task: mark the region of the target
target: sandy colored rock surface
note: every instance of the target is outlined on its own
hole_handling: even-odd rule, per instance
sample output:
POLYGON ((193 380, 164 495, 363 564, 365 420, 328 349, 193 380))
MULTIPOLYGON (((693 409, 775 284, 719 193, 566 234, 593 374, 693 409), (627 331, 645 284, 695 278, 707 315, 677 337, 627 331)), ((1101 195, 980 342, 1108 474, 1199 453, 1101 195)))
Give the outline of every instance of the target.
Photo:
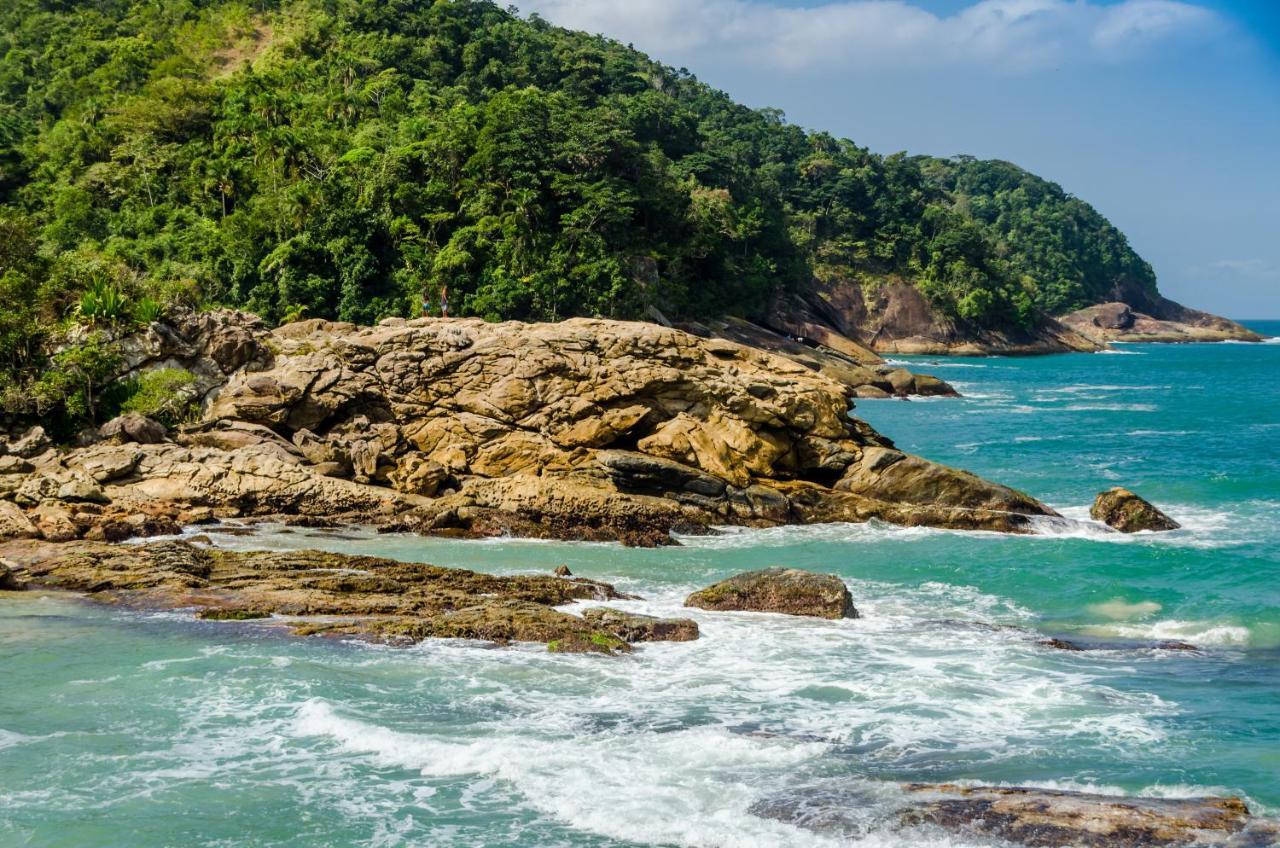
MULTIPOLYGON (((150 327, 130 362, 142 368, 162 353, 199 368, 206 401, 202 420, 160 442, 119 437, 75 449, 48 449, 36 430, 14 443, 33 455, 0 476, 1 534, 30 536, 28 512, 52 500, 69 512, 78 535, 115 539, 122 531, 155 532, 195 510, 213 510, 221 517, 298 516, 313 520, 360 522, 420 532, 475 536, 511 534, 649 545, 669 543, 672 531, 703 532, 718 524, 757 525, 878 519, 902 524, 1024 532, 1030 516, 1052 512, 1026 495, 894 450, 890 441, 849 415, 854 388, 792 359, 722 338, 705 338, 655 324, 579 319, 554 324, 488 323, 477 320, 389 320, 373 328, 310 319, 269 331, 251 318, 221 312, 186 319, 170 332, 150 327)), ((904 370, 875 372, 886 393, 950 390, 904 370)), ((46 517, 47 538, 68 538, 68 524, 46 517)), ((118 431, 147 430, 143 422, 121 422, 118 431)))

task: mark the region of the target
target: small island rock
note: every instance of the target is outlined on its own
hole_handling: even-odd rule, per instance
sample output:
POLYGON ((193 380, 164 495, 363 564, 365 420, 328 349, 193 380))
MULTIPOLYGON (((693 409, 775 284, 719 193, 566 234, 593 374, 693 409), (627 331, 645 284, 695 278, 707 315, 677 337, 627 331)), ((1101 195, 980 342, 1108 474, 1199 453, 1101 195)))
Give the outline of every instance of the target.
POLYGON ((843 582, 836 575, 826 575, 795 569, 776 567, 739 574, 692 594, 686 599, 685 606, 718 611, 748 611, 771 612, 833 619, 858 617, 851 595, 843 582))
POLYGON ((610 608, 601 607, 585 610, 582 617, 594 627, 617 635, 628 643, 659 641, 691 641, 699 638, 699 627, 695 621, 685 618, 663 618, 627 612, 610 608))
POLYGON ((1098 495, 1089 513, 1093 519, 1104 523, 1123 533, 1133 533, 1141 531, 1168 531, 1178 529, 1182 526, 1147 501, 1129 490, 1121 487, 1116 487, 1098 495))

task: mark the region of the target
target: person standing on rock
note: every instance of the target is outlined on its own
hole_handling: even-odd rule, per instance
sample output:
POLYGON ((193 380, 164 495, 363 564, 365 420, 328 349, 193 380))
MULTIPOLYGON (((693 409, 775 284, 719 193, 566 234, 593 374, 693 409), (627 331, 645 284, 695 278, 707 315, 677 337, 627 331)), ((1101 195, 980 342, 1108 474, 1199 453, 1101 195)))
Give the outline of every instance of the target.
POLYGON ((428 291, 425 287, 422 292, 421 301, 421 317, 426 318, 431 316, 431 298, 428 291))
POLYGON ((441 314, 443 318, 449 318, 448 309, 448 288, 446 284, 441 290, 440 302, 441 314))

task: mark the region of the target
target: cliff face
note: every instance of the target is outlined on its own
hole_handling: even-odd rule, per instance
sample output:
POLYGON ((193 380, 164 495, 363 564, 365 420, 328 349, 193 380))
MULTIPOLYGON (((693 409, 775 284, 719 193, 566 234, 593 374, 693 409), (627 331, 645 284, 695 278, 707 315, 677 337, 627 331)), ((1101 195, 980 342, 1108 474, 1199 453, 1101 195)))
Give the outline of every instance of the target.
MULTIPOLYGON (((203 420, 170 439, 142 445, 118 424, 110 441, 70 451, 39 450, 1 478, 0 490, 37 532, 36 509, 65 537, 74 538, 113 523, 144 527, 140 514, 170 521, 198 517, 291 514, 314 520, 338 516, 408 529, 483 535, 503 532, 571 538, 619 538, 639 544, 663 543, 673 529, 702 530, 716 524, 758 525, 879 519, 903 524, 1016 531, 1047 508, 1021 493, 898 451, 866 424, 849 417, 852 389, 789 359, 723 339, 708 339, 651 324, 581 319, 552 324, 488 323, 476 320, 389 320, 374 328, 312 320, 270 331, 235 313, 159 334, 184 340, 184 349, 208 359, 209 338, 237 338, 228 374, 210 366, 204 373, 219 383, 206 395, 203 420), (69 501, 59 494, 78 488, 82 497, 69 501)), ((162 344, 152 351, 153 364, 181 362, 162 344)))
POLYGON ((878 353, 899 354, 946 355, 1034 354, 1099 350, 1103 344, 1054 319, 1045 317, 1034 327, 1027 329, 1012 326, 1001 329, 989 329, 967 324, 941 314, 916 287, 904 282, 887 282, 874 288, 865 288, 853 282, 815 282, 807 293, 786 298, 775 311, 779 324, 784 327, 823 326, 857 340, 878 353))

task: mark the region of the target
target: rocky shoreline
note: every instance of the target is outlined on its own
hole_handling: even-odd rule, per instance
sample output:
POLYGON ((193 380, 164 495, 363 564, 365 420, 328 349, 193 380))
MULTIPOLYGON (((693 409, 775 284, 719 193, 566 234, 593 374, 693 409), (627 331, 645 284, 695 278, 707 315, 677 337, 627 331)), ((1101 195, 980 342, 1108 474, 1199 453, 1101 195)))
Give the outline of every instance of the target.
POLYGON ((855 285, 815 283, 811 291, 791 296, 774 305, 771 326, 783 333, 812 339, 819 344, 865 352, 876 359, 882 354, 983 356, 998 355, 1037 355, 1068 352, 1098 352, 1114 342, 1183 342, 1260 341, 1262 337, 1235 322, 1191 308, 1143 290, 1123 287, 1114 293, 1115 302, 1099 304, 1057 316, 1043 315, 1034 327, 993 329, 969 326, 938 313, 917 288, 904 282, 888 283, 865 290, 855 285))
POLYGON ((80 435, 79 446, 55 447, 39 428, 0 442, 0 537, 109 541, 172 533, 177 526, 218 519, 286 517, 317 524, 364 523, 397 530, 473 537, 515 535, 653 545, 671 543, 671 531, 708 532, 716 525, 761 526, 878 519, 902 525, 1026 532, 1031 517, 1055 513, 1023 493, 898 451, 889 440, 849 414, 857 389, 787 358, 720 338, 705 338, 653 324, 577 319, 556 324, 488 323, 476 320, 388 320, 375 328, 308 320, 270 331, 251 315, 219 312, 198 314, 122 341, 130 376, 156 367, 181 367, 195 374, 199 420, 172 433, 145 418, 127 417, 80 435))
MULTIPOLYGON (((766 526, 875 519, 911 526, 1028 532, 1033 518, 1056 513, 1023 493, 899 451, 892 442, 849 414, 855 397, 895 393, 951 391, 923 376, 888 371, 852 348, 837 356, 783 336, 770 339, 732 323, 689 331, 652 325, 582 319, 547 325, 451 320, 388 321, 374 328, 307 320, 271 331, 248 315, 222 312, 193 315, 124 340, 128 376, 163 366, 191 371, 200 419, 172 432, 152 420, 128 415, 57 446, 39 426, 0 437, 0 591, 48 588, 134 609, 183 610, 202 620, 284 628, 296 635, 363 639, 397 646, 439 637, 544 644, 552 652, 619 655, 641 642, 699 639, 695 618, 654 618, 604 604, 632 599, 613 586, 567 573, 500 576, 379 558, 312 551, 236 551, 194 537, 125 545, 128 538, 177 535, 194 524, 216 533, 252 533, 254 522, 276 521, 320 528, 359 523, 390 531, 469 537, 511 535, 655 545, 672 543, 672 532, 712 533, 718 525, 766 526)), ((890 828, 925 828, 1034 846, 1265 846, 1278 832, 1235 798, 1152 801, 1030 789, 913 784, 904 786, 890 828)), ((687 608, 853 619, 860 615, 846 586, 835 576, 774 567, 737 575, 689 595, 687 608)), ((749 812, 827 833, 865 826, 865 817, 843 817, 841 799, 812 795, 760 800, 749 812)), ((1164 529, 1173 522, 1130 492, 1117 489, 1100 497, 1095 517, 1123 530, 1164 529)), ((1112 649, 1029 633, 1046 650, 1112 649)), ((1155 650, 1195 650, 1195 646, 1169 643, 1155 650)))

